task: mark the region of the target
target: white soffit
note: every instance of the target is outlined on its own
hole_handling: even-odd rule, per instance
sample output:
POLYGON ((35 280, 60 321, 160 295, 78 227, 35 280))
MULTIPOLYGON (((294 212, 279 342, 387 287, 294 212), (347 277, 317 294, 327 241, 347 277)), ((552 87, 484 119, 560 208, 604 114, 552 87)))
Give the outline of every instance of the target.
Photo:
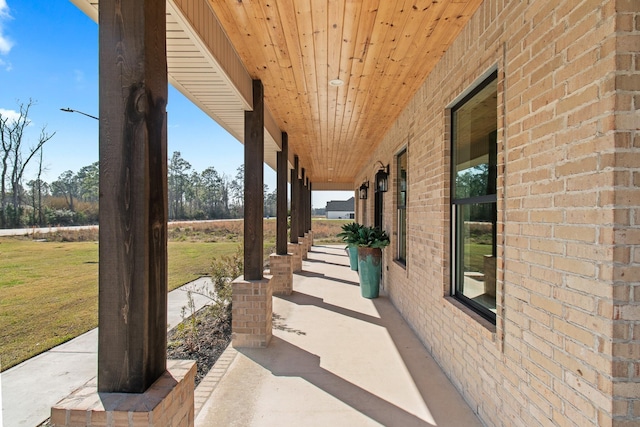
MULTIPOLYGON (((244 144, 244 111, 252 109, 251 89, 251 78, 244 69, 239 69, 237 56, 230 59, 237 62, 230 68, 236 70, 237 75, 229 76, 225 71, 225 67, 215 58, 173 0, 168 0, 166 20, 168 77, 171 84, 239 141, 244 144), (234 79, 240 83, 241 88, 233 83, 234 79)), ((281 133, 267 106, 265 104, 265 152, 264 160, 273 170, 277 168, 277 153, 281 146, 281 133)), ((98 0, 71 0, 76 6, 97 23, 98 19, 98 0)), ((228 46, 226 51, 236 53, 232 46, 228 46)), ((207 11, 212 14, 210 18, 215 18, 207 5, 207 11)), ((219 25, 216 20, 214 25, 219 25)), ((229 43, 227 38, 224 42, 229 43)))

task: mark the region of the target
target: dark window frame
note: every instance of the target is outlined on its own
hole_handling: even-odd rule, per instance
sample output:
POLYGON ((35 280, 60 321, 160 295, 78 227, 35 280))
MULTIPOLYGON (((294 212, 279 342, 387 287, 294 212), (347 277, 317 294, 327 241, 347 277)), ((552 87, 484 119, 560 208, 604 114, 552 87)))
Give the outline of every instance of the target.
POLYGON ((407 148, 403 148, 396 156, 396 188, 397 232, 396 260, 401 264, 406 266, 407 258, 407 224, 406 222, 408 190, 408 152, 407 148), (401 159, 404 155, 406 164, 404 171, 405 171, 405 175, 404 180, 401 176, 402 171, 401 164, 401 159), (404 182, 404 192, 402 188, 402 182, 404 182))
POLYGON ((450 131, 451 136, 450 143, 451 152, 450 191, 451 237, 451 296, 489 321, 496 325, 496 313, 485 306, 464 295, 462 291, 458 291, 460 282, 459 278, 464 275, 463 248, 459 243, 460 236, 464 236, 463 222, 459 221, 459 217, 464 206, 484 204, 493 204, 492 233, 492 255, 496 257, 497 213, 496 168, 497 160, 497 147, 495 143, 489 146, 489 161, 488 184, 493 193, 477 196, 456 198, 456 173, 457 169, 456 148, 456 123, 455 116, 456 112, 488 86, 497 80, 497 70, 495 70, 451 108, 450 113, 451 120, 450 131))

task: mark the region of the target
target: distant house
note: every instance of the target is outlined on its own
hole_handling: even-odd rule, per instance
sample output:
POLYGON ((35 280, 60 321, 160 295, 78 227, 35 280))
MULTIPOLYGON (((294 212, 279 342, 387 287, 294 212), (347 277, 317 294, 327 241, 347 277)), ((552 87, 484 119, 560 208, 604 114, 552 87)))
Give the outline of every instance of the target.
POLYGON ((355 219, 355 213, 354 206, 355 204, 354 197, 352 197, 345 201, 331 201, 327 202, 326 207, 326 219, 355 219))

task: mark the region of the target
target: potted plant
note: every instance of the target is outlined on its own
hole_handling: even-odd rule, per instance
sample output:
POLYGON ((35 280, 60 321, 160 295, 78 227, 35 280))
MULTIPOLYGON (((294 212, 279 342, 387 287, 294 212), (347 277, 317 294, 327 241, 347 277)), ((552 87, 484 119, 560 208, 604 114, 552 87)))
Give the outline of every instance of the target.
POLYGON ((345 249, 349 255, 350 265, 351 270, 358 271, 358 258, 357 245, 358 233, 359 229, 363 227, 362 225, 354 222, 355 223, 348 223, 342 225, 342 232, 336 235, 340 237, 347 245, 345 249))
POLYGON ((360 281, 361 293, 364 298, 377 298, 379 294, 379 288, 382 269, 382 249, 391 243, 389 237, 385 231, 375 227, 362 227, 358 230, 356 243, 358 247, 358 266, 360 281))

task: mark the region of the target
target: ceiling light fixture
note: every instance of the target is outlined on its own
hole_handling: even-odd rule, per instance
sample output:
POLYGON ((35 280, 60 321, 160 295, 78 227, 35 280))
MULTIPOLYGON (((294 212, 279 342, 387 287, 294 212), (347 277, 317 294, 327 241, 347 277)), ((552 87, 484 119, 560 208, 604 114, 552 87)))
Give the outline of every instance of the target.
POLYGON ((330 80, 329 83, 330 86, 338 87, 343 85, 344 83, 342 80, 338 79, 332 79, 334 80, 330 80))

